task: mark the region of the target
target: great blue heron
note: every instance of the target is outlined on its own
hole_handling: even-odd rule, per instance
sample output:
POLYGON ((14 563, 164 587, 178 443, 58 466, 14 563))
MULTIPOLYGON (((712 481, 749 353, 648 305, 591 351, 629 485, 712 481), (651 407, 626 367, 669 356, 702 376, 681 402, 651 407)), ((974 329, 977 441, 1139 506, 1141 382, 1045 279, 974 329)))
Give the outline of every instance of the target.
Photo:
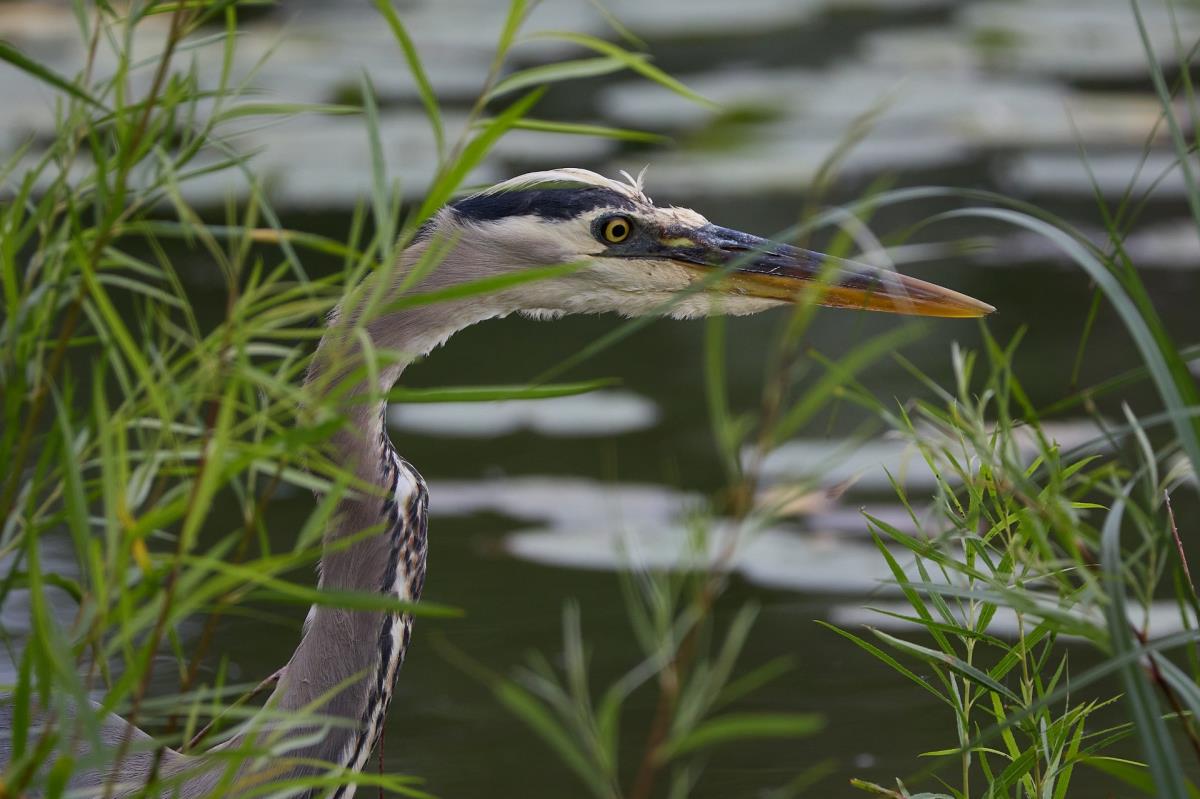
MULTIPOLYGON (((993 307, 950 290, 898 274, 846 262, 714 225, 687 208, 654 206, 637 181, 615 182, 587 170, 566 168, 519 176, 441 209, 401 255, 397 268, 343 303, 322 340, 307 379, 312 391, 337 396, 346 420, 333 438, 334 456, 363 483, 378 488, 342 499, 325 543, 319 578, 322 589, 382 592, 411 602, 420 598, 426 567, 427 490, 419 473, 396 453, 385 431, 383 394, 396 382, 406 364, 430 352, 456 332, 477 322, 517 312, 539 317, 606 312, 694 317, 715 313, 749 314, 792 301, 807 291, 822 305, 941 317, 980 317, 993 307), (436 304, 396 303, 401 295, 436 291, 478 279, 506 275, 552 264, 578 264, 548 279, 510 284, 501 290, 436 304), (373 351, 400 355, 375 371, 354 368, 366 357, 367 341, 373 351), (432 246, 443 250, 432 269, 414 278, 413 272, 432 246)), ((83 771, 73 785, 116 797, 142 791, 152 771, 165 787, 152 792, 191 798, 207 795, 223 780, 222 796, 289 780, 329 768, 360 771, 378 742, 398 670, 409 644, 413 620, 409 614, 312 607, 301 638, 267 703, 275 715, 318 709, 335 723, 315 727, 311 721, 271 732, 250 722, 241 734, 201 756, 162 749, 156 766, 150 737, 113 715, 104 725, 100 743, 110 752, 90 753, 100 763, 128 738, 133 742, 119 766, 83 771), (220 756, 251 745, 274 756, 235 760, 220 756)), ((8 763, 8 736, 0 735, 0 762, 8 763)), ((11 710, 0 709, 0 727, 11 729, 11 710)), ((345 785, 333 793, 339 799, 354 795, 354 785, 345 785)))

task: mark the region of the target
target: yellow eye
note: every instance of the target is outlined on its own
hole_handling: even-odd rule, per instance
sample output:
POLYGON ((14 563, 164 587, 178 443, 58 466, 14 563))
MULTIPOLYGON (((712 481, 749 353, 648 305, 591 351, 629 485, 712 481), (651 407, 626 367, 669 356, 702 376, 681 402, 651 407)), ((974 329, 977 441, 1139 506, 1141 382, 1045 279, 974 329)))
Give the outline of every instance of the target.
POLYGON ((619 243, 628 238, 632 228, 632 223, 627 217, 621 216, 616 216, 607 220, 603 225, 602 230, 602 234, 605 240, 610 243, 619 243))

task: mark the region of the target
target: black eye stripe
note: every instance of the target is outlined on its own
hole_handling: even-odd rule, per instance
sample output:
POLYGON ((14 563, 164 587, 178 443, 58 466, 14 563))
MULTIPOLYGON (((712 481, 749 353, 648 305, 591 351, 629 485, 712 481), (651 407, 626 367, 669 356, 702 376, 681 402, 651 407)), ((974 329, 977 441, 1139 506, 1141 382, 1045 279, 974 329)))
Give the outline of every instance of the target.
POLYGON ((633 203, 628 198, 610 189, 594 187, 578 189, 526 189, 477 195, 456 202, 451 206, 462 216, 477 222, 494 221, 510 217, 531 215, 546 220, 559 221, 577 218, 597 208, 633 208, 633 203))

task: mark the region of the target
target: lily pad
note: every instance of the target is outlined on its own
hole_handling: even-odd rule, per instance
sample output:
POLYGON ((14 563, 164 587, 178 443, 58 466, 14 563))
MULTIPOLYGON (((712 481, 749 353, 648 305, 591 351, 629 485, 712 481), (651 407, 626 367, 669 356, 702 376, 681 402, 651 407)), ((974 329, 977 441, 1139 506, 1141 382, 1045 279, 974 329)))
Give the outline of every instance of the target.
POLYGON ((486 437, 505 435, 524 430, 555 437, 612 435, 646 429, 655 426, 660 416, 658 406, 650 400, 628 391, 605 390, 574 396, 542 399, 483 402, 461 402, 392 405, 388 413, 389 425, 399 429, 441 436, 486 437))

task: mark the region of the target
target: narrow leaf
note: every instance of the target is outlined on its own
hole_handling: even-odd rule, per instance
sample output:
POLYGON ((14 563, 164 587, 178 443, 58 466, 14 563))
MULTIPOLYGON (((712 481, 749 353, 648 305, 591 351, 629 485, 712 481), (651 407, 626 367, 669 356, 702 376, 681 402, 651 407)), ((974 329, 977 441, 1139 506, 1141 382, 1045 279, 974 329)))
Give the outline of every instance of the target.
POLYGON ((666 743, 660 753, 661 758, 669 759, 692 751, 738 740, 761 738, 803 737, 813 735, 825 727, 825 720, 821 715, 806 713, 750 713, 746 714, 730 714, 710 719, 700 724, 690 732, 666 743))
POLYGON ((391 402, 412 403, 479 402, 514 400, 531 400, 580 395, 616 385, 619 381, 613 377, 583 382, 540 385, 480 386, 431 388, 395 388, 388 393, 387 400, 391 402))
POLYGON ((0 40, 0 59, 52 86, 61 90, 101 110, 107 110, 105 106, 81 88, 44 66, 26 56, 7 42, 0 40))

